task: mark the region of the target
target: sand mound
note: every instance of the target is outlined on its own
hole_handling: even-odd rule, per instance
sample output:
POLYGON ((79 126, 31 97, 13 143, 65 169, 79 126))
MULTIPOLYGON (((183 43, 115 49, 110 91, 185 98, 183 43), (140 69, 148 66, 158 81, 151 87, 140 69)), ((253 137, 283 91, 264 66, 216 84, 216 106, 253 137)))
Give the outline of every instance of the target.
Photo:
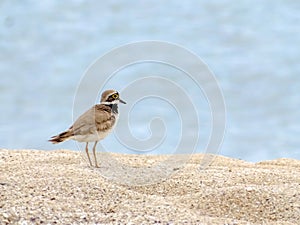
MULTIPOLYGON (((199 154, 195 155, 181 168, 173 169, 174 173, 164 181, 148 185, 135 186, 131 185, 122 185, 102 177, 102 170, 110 170, 110 165, 103 166, 99 169, 91 168, 82 160, 81 153, 66 150, 50 151, 24 150, 0 150, 0 224, 39 224, 43 223, 58 224, 142 224, 268 224, 299 224, 300 218, 300 161, 289 159, 280 159, 262 162, 256 164, 219 156, 213 157, 213 163, 205 169, 199 170, 199 165, 203 160, 203 155, 199 154)), ((146 156, 110 154, 115 159, 134 168, 145 167, 150 167, 158 162, 164 162, 166 156, 146 156)), ((137 168, 135 176, 140 176, 137 168)), ((119 166, 117 170, 112 171, 118 174, 119 166)))

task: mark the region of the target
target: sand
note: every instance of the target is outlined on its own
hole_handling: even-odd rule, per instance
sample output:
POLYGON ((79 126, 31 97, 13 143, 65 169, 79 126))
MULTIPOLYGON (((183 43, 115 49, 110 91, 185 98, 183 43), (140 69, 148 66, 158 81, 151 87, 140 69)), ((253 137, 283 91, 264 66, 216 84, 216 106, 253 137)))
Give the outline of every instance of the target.
MULTIPOLYGON (((215 156, 211 165, 204 169, 199 170, 199 165, 203 159, 203 155, 195 154, 183 167, 173 168, 174 173, 170 173, 165 180, 147 185, 126 184, 103 177, 103 171, 111 170, 113 174, 122 173, 122 166, 112 171, 109 163, 98 168, 92 168, 83 160, 80 152, 65 150, 48 151, 28 150, 7 150, 1 149, 0 156, 0 224, 232 224, 300 224, 300 161, 291 159, 281 159, 256 163, 252 163, 220 156, 215 156)), ((112 154, 113 158, 136 169, 133 174, 128 174, 129 181, 133 176, 144 177, 139 172, 139 168, 149 168, 157 162, 164 162, 165 158, 158 156, 147 156, 112 154)))

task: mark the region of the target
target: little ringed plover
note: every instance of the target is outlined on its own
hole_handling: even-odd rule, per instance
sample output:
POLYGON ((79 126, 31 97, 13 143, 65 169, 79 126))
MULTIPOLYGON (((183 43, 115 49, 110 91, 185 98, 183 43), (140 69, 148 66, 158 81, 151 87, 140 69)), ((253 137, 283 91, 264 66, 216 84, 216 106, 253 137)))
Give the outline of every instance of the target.
POLYGON ((93 152, 95 163, 95 167, 99 167, 97 162, 96 155, 96 146, 98 142, 106 137, 114 128, 117 122, 118 118, 118 104, 121 103, 126 104, 126 102, 120 99, 118 91, 112 90, 107 90, 102 93, 101 98, 101 103, 95 105, 79 117, 69 129, 57 135, 52 137, 49 141, 55 144, 69 140, 75 140, 79 142, 86 142, 85 150, 90 164, 92 167, 92 163, 89 155, 88 148, 88 142, 95 142, 93 148, 93 152))

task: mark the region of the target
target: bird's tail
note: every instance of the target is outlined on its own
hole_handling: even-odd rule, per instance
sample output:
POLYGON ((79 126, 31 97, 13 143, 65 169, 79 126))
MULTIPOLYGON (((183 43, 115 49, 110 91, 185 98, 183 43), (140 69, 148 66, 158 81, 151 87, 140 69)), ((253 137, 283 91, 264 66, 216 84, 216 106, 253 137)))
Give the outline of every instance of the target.
POLYGON ((49 141, 53 143, 53 144, 57 144, 58 143, 63 142, 69 139, 73 136, 73 132, 72 134, 71 130, 69 130, 64 132, 63 132, 55 136, 51 137, 51 139, 47 141, 49 141))

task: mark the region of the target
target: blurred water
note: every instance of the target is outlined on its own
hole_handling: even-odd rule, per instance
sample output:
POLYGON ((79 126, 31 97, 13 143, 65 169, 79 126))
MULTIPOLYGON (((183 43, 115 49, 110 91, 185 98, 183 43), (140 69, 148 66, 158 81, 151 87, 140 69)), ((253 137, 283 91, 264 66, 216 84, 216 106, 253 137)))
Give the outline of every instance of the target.
MULTIPOLYGON (((72 1, 65 2, 48 0, 39 2, 33 1, 24 1, 16 3, 4 0, 0 2, 0 101, 1 105, 0 126, 0 148, 36 148, 40 149, 77 148, 74 142, 67 142, 55 147, 46 141, 51 136, 69 127, 72 122, 72 105, 77 86, 86 68, 98 57, 115 47, 133 41, 155 39, 177 43, 193 51, 201 57, 214 72, 223 90, 227 108, 227 133, 220 154, 252 161, 285 157, 300 159, 299 145, 300 97, 300 65, 298 61, 300 57, 300 1, 247 1, 235 2, 223 0, 201 1, 182 1, 176 0, 171 2, 151 1, 111 1, 107 2, 95 1, 72 1)), ((141 116, 132 128, 137 137, 147 137, 143 123, 149 111, 146 107, 138 106, 133 113, 141 116)), ((205 142, 205 133, 209 132, 208 109, 203 98, 199 104, 202 117, 203 135, 199 148, 200 153, 205 142)), ((174 124, 170 119, 166 124, 175 131, 178 127, 175 113, 170 109, 166 109, 174 118, 174 124)), ((105 143, 115 150, 120 147, 112 135, 105 143)), ((111 84, 120 89, 126 82, 117 79, 111 84)), ((129 71, 133 79, 139 76, 139 69, 129 71)), ((167 143, 172 144, 172 139, 167 143)))

